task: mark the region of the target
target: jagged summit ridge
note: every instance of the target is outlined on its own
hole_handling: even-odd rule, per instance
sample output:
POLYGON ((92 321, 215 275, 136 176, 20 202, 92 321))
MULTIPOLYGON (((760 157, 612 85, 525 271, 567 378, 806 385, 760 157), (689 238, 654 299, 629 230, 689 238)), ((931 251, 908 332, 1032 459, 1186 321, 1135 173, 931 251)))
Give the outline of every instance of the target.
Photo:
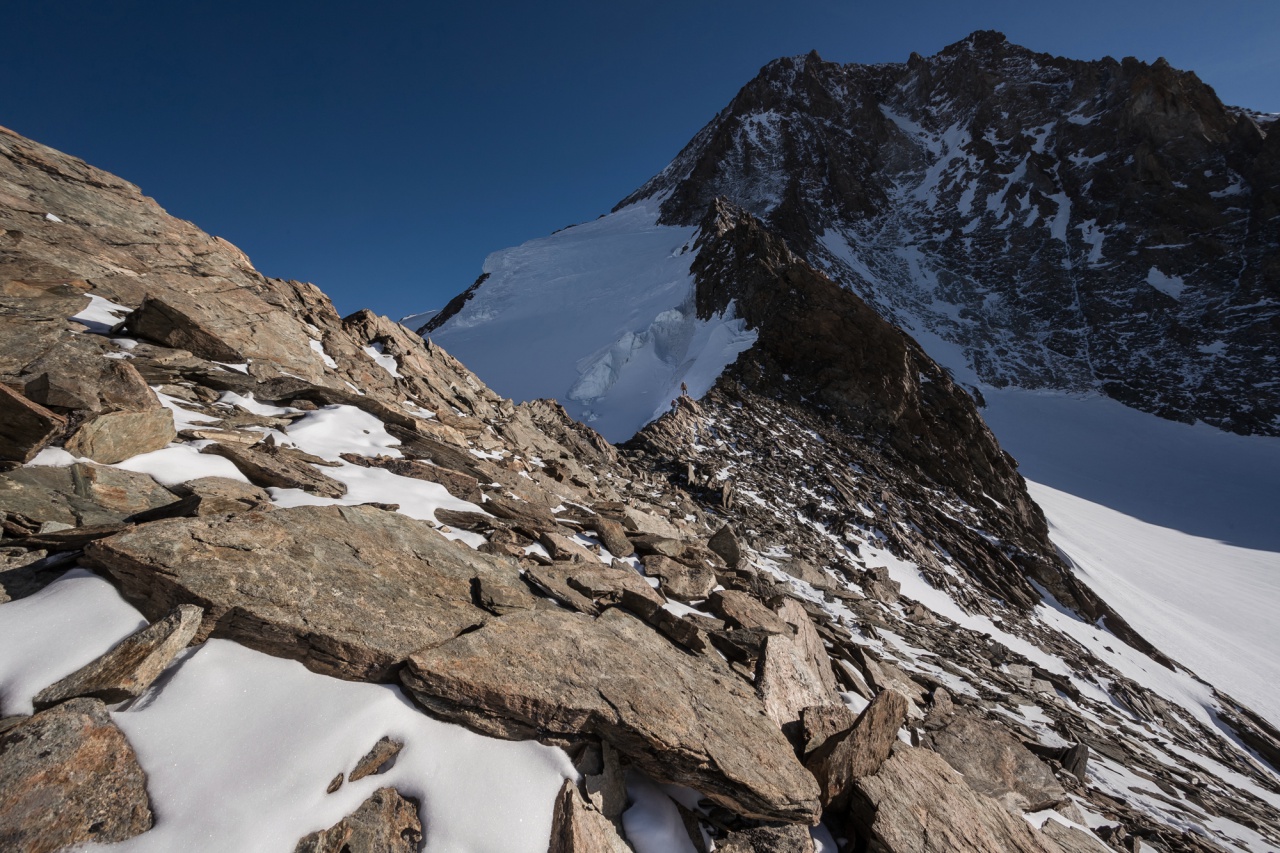
POLYGON ((1280 348, 1280 275, 1274 261, 1280 241, 1280 141, 1253 113, 1225 106, 1195 74, 1132 59, 1083 62, 1036 53, 989 32, 978 32, 930 57, 883 65, 836 65, 811 54, 772 61, 689 143, 670 165, 619 205, 661 198, 662 223, 692 225, 714 198, 725 197, 763 219, 803 255, 916 337, 960 377, 990 385, 1099 391, 1143 410, 1185 421, 1200 419, 1237 432, 1275 434, 1280 428, 1280 390, 1272 376, 1280 348))

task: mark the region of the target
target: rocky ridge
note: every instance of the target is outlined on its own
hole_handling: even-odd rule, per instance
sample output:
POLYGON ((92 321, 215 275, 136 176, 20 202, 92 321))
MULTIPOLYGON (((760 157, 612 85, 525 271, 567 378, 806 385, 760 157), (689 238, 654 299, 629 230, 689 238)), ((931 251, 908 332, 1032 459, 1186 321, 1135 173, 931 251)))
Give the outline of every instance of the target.
MULTIPOLYGON (((622 849, 623 771, 696 790, 683 812, 694 849, 813 849, 807 827, 819 820, 856 848, 917 850, 926 838, 991 836, 1013 850, 1136 848, 1136 837, 1169 850, 1211 850, 1280 835, 1268 797, 1276 778, 1221 730, 1122 673, 1046 616, 1047 592, 1094 620, 1106 610, 1059 571, 1036 509, 964 394, 905 337, 893 344, 911 369, 832 376, 786 361, 787 342, 761 322, 763 345, 699 404, 687 398, 621 452, 546 400, 516 405, 498 397, 443 350, 366 311, 342 319, 313 286, 261 277, 235 249, 167 216, 129 184, 6 131, 0 159, 0 376, 18 428, 5 435, 0 583, 10 599, 24 598, 75 564, 102 573, 153 623, 91 667, 53 685, 45 711, 6 719, 0 739, 0 779, 56 778, 51 764, 77 748, 58 715, 105 716, 91 672, 119 681, 127 660, 146 690, 163 663, 150 654, 176 621, 186 626, 166 648, 224 637, 341 678, 400 682, 424 712, 498 737, 539 739, 567 750, 581 775, 555 801, 552 849, 622 849), (902 566, 921 571, 992 628, 986 635, 902 594, 902 566), (32 757, 18 745, 34 731, 62 745, 32 757), (759 377, 795 369, 791 397, 759 377), (1041 831, 1020 816, 1031 807, 1049 822, 1041 831), (110 416, 144 414, 156 429, 110 416), (1069 829, 1046 811, 1098 832, 1069 829), (934 830, 911 822, 922 808, 934 830), (937 409, 960 425, 949 433, 937 409), (978 483, 998 493, 983 503, 978 483)), ((756 277, 778 276, 886 343, 896 333, 811 267, 759 233, 752 218, 724 207, 703 228, 707 305, 726 294, 753 312, 777 308, 756 277), (739 250, 757 246, 757 270, 739 250)), ((58 849, 111 826, 114 839, 147 832, 149 809, 137 785, 83 786, 55 785, 62 810, 35 815, 19 802, 8 821, 19 849, 58 849)), ((386 787, 340 823, 298 840, 298 849, 411 849, 431 837, 412 799, 386 787)), ((76 763, 96 780, 143 775, 124 740, 108 734, 110 770, 76 763)), ((1223 698, 1244 741, 1275 747, 1276 733, 1223 698)), ((3 785, 4 803, 27 788, 16 780, 3 785)))

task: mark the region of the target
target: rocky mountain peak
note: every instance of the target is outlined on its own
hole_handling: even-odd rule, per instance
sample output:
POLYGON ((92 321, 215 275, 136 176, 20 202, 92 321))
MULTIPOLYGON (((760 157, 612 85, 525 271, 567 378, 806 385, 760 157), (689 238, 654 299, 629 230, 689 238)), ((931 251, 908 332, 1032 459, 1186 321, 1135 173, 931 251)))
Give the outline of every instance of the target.
POLYGON ((1076 61, 1033 52, 981 31, 933 55, 901 64, 845 65, 785 59, 768 64, 661 172, 619 205, 660 199, 662 223, 694 226, 716 197, 729 199, 780 234, 792 249, 909 333, 947 342, 947 368, 984 384, 1103 393, 1137 408, 1186 422, 1198 419, 1241 433, 1280 433, 1280 389, 1262 367, 1280 358, 1280 281, 1273 261, 1280 239, 1275 144, 1259 116, 1225 106, 1194 73, 1136 59, 1076 61))

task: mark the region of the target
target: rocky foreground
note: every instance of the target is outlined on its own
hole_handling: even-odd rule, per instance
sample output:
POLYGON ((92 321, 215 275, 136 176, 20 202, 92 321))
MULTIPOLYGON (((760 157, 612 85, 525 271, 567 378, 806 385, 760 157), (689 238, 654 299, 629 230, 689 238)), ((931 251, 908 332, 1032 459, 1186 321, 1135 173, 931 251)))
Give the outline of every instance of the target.
MULTIPOLYGON (((644 785, 660 782, 697 792, 671 805, 689 849, 728 851, 953 851, 1223 850, 1280 845, 1280 732, 1152 650, 1069 572, 1048 541, 1043 519, 967 397, 913 343, 726 205, 704 220, 700 293, 758 317, 762 341, 701 403, 687 398, 620 450, 545 400, 516 405, 495 395, 442 349, 367 311, 343 319, 313 285, 263 278, 235 248, 167 215, 132 185, 7 131, 0 132, 0 503, 3 600, 21 603, 76 566, 104 576, 149 623, 80 669, 57 674, 29 699, 0 709, 0 847, 31 852, 134 839, 154 830, 147 771, 112 715, 164 695, 186 648, 224 639, 341 680, 397 684, 422 713, 499 739, 534 740, 565 750, 574 767, 551 803, 549 851, 650 851, 623 819, 644 785), (842 370, 826 374, 800 356, 760 280, 784 277, 792 299, 822 302, 837 325, 813 336, 842 370), (1208 698, 1201 706, 1158 692, 1171 678, 1208 698)), ((297 838, 297 851, 433 850, 426 804, 387 785, 340 821, 297 838)), ((331 792, 389 771, 404 744, 377 737, 356 766, 313 783, 331 792)))

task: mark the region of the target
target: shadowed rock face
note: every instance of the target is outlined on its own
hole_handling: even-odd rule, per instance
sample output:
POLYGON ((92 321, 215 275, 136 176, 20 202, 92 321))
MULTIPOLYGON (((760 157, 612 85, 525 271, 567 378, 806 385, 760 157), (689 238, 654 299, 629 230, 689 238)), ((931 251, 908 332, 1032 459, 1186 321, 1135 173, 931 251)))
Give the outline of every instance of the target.
POLYGON ((1042 535, 1048 534, 1043 517, 1027 495, 1012 458, 1004 452, 982 420, 972 399, 911 339, 882 318, 864 302, 791 252, 785 242, 747 212, 717 199, 700 224, 698 256, 693 265, 699 316, 707 317, 726 309, 731 300, 748 325, 759 332, 758 344, 740 358, 734 372, 753 388, 784 393, 793 398, 806 398, 837 415, 854 434, 874 433, 932 478, 977 501, 982 490, 1015 510, 1018 525, 1042 535))
POLYGON ((697 135, 668 167, 618 206, 663 194, 662 222, 695 226, 716 198, 725 198, 760 218, 799 254, 866 299, 883 316, 914 333, 935 334, 963 353, 961 360, 991 385, 1100 391, 1130 406, 1178 420, 1200 419, 1242 433, 1280 434, 1280 390, 1267 374, 1280 354, 1280 218, 1280 143, 1273 118, 1225 106, 1195 74, 1132 59, 1083 62, 1040 54, 1009 43, 999 33, 976 33, 931 57, 874 66, 825 62, 815 54, 772 61, 697 135))
MULTIPOLYGON (((934 514, 937 494, 945 492, 962 501, 981 520, 977 526, 1001 537, 1005 546, 995 550, 949 512, 911 524, 945 546, 981 586, 1017 608, 1028 608, 1042 600, 1032 580, 1091 621, 1105 615, 1115 631, 1137 647, 1160 658, 1154 649, 1073 575, 1049 540, 1044 516, 1029 496, 1012 457, 1002 450, 979 414, 976 402, 911 339, 876 313, 862 299, 807 263, 755 217, 723 200, 715 200, 701 222, 694 264, 698 314, 709 316, 732 306, 758 334, 758 342, 727 369, 703 403, 760 409, 782 406, 794 423, 810 422, 830 438, 819 442, 825 466, 840 469, 880 456, 889 481, 882 483, 916 513, 934 514)), ((692 459, 701 453, 695 403, 687 405, 649 425, 627 444, 669 459, 692 459)), ((735 439, 759 458, 774 455, 776 436, 749 429, 735 439)), ((838 504, 852 502, 839 474, 826 477, 838 504)))

